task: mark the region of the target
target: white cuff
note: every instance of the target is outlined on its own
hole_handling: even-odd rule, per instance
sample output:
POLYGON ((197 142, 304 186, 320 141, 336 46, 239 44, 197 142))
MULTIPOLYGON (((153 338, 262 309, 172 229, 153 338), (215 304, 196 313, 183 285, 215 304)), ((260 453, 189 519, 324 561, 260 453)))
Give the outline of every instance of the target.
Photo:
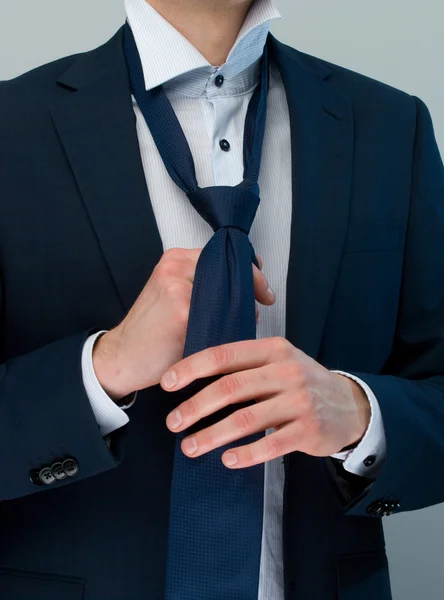
POLYGON ((104 437, 123 426, 129 422, 129 417, 105 392, 97 378, 94 370, 92 354, 94 344, 98 336, 105 331, 101 331, 88 337, 84 345, 82 353, 82 373, 84 386, 101 433, 104 437))
POLYGON ((346 372, 336 370, 331 372, 337 373, 352 379, 360 385, 365 391, 371 406, 371 416, 369 425, 363 438, 356 448, 331 455, 334 458, 343 460, 343 468, 348 471, 354 474, 370 478, 376 478, 386 456, 386 440, 382 416, 379 404, 375 395, 369 386, 359 378, 346 372))

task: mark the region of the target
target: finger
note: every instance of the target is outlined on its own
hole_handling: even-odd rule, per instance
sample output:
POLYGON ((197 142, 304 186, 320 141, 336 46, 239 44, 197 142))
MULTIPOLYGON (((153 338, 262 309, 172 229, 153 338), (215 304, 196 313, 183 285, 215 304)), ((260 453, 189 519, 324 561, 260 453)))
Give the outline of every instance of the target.
POLYGON ((299 421, 293 421, 276 431, 250 444, 229 450, 222 455, 222 461, 225 466, 229 468, 236 469, 249 467, 266 462, 298 450, 303 433, 303 424, 299 421))
POLYGON ((278 376, 279 372, 271 364, 264 367, 239 372, 227 375, 208 385, 186 401, 182 402, 178 407, 167 416, 166 425, 173 431, 183 431, 203 418, 210 415, 227 406, 255 399, 258 400, 279 394, 282 390, 282 382, 278 376))
POLYGON ((259 269, 262 270, 263 266, 263 262, 261 258, 257 253, 256 256, 256 257, 258 261, 259 265, 259 269))
POLYGON ((257 325, 259 318, 259 307, 257 303, 255 301, 255 309, 256 323, 257 325))
POLYGON ((189 275, 188 279, 194 284, 196 269, 198 261, 202 252, 203 248, 198 248, 196 249, 186 249, 186 257, 189 269, 189 275))
POLYGON ((181 449, 186 455, 194 458, 230 443, 240 440, 249 435, 265 431, 270 428, 281 426, 296 418, 295 404, 284 400, 284 396, 275 396, 270 399, 241 409, 217 423, 183 439, 181 445, 181 449))
POLYGON ((254 283, 255 295, 256 300, 262 304, 266 305, 270 305, 274 304, 275 300, 275 295, 273 291, 269 285, 268 281, 263 273, 253 263, 253 279, 254 283))
POLYGON ((193 354, 176 363, 162 377, 160 382, 164 390, 173 391, 182 388, 197 379, 220 374, 232 373, 261 366, 290 358, 296 363, 298 354, 303 360, 305 355, 293 346, 289 341, 282 337, 265 338, 239 341, 212 347, 193 354))
POLYGON ((174 247, 167 250, 164 254, 159 262, 154 268, 153 273, 158 272, 160 268, 162 276, 175 277, 182 281, 185 279, 194 284, 196 265, 203 248, 187 249, 174 247))

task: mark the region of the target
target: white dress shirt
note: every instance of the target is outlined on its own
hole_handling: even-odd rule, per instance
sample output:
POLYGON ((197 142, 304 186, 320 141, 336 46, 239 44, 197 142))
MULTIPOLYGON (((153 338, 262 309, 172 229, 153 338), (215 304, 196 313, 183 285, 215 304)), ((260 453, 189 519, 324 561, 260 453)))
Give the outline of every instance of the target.
MULTIPOLYGON (((224 185, 237 185, 243 177, 243 134, 246 111, 254 89, 259 81, 260 60, 271 21, 281 16, 269 0, 256 0, 251 7, 236 41, 223 66, 212 66, 199 51, 144 0, 125 0, 126 14, 134 35, 143 66, 146 90, 163 85, 186 136, 194 159, 199 186, 224 185), (222 139, 229 141, 230 149, 224 152, 219 145, 222 139), (217 75, 223 75, 224 81, 220 88, 214 82, 217 75)), ((256 252, 263 260, 263 272, 277 295, 274 306, 261 306, 256 338, 285 336, 285 297, 290 245, 290 231, 292 202, 290 122, 285 92, 279 72, 271 63, 267 120, 259 181, 261 200, 249 237, 256 252)), ((214 232, 193 208, 185 194, 169 177, 143 116, 133 96, 133 106, 142 161, 148 189, 164 251, 172 247, 192 248, 205 246, 214 232)), ((285 475, 282 457, 265 463, 263 536, 258 600, 284 600, 282 530, 283 491, 285 475)), ((379 405, 371 389, 364 382, 346 373, 342 373, 357 381, 364 389, 370 401, 372 412, 370 425, 362 441, 354 450, 333 455, 344 460, 344 468, 356 474, 375 477, 385 457, 385 437, 379 405), (367 468, 363 462, 370 455, 376 456, 375 462, 367 468)), ((104 436, 129 422, 129 416, 110 399, 98 382, 92 363, 92 347, 99 333, 87 339, 82 356, 82 368, 84 384, 99 426, 104 436)))

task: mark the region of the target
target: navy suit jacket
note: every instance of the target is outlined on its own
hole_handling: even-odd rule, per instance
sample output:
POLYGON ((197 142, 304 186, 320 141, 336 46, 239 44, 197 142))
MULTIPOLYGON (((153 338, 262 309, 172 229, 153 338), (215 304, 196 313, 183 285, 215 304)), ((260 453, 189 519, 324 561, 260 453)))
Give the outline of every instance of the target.
MULTIPOLYGON (((142 167, 122 43, 122 27, 108 42, 94 50, 56 60, 0 85, 0 329, 0 600, 163 600, 170 485, 175 437, 164 425, 176 399, 158 386, 140 392, 128 425, 105 441, 100 434, 81 379, 81 351, 88 334, 117 325, 135 301, 163 253, 142 167), (43 467, 72 458, 78 463, 79 471, 50 485, 40 484, 37 475, 43 467)), ((284 540, 285 600, 388 600, 391 596, 382 525, 383 503, 399 503, 399 511, 410 511, 444 501, 444 417, 444 172, 428 109, 421 100, 379 82, 288 47, 269 35, 267 42, 283 78, 291 116, 293 209, 287 295, 286 338, 326 367, 355 373, 373 388, 381 407, 387 439, 387 459, 375 483, 350 480, 340 487, 333 475, 332 460, 295 452, 285 457, 284 540)))

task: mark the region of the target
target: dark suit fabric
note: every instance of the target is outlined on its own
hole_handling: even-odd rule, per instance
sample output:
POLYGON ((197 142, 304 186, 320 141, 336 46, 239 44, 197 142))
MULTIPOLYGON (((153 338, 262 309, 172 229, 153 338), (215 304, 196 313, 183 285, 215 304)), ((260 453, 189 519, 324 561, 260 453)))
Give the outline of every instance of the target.
MULTIPOLYGON (((117 325, 135 301, 163 252, 148 193, 139 151, 120 29, 109 41, 95 50, 59 59, 0 85, 0 309, 1 322, 0 416, 0 600, 163 600, 169 498, 174 438, 165 425, 165 416, 174 407, 175 397, 156 387, 140 392, 136 404, 129 410, 130 424, 103 440, 83 387, 80 361, 83 344, 89 333, 117 325), (71 456, 79 465, 79 474, 48 486, 31 482, 30 471, 71 456)), ((369 384, 380 402, 387 439, 387 459, 375 483, 342 492, 331 474, 331 461, 295 452, 285 457, 284 556, 286 600, 389 600, 391 595, 381 518, 366 513, 374 501, 396 501, 405 512, 444 501, 444 480, 441 476, 444 457, 444 172, 428 109, 421 100, 379 82, 288 47, 270 35, 267 42, 284 81, 291 118, 293 206, 287 297, 286 338, 328 368, 353 372, 369 384)))

